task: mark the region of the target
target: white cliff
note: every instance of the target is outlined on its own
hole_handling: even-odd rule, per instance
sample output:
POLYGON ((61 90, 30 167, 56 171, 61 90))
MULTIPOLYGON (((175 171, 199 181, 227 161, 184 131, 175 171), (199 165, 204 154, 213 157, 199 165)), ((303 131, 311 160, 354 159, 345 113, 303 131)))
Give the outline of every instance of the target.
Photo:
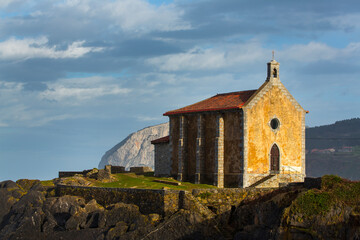
POLYGON ((123 166, 127 169, 133 166, 148 166, 154 169, 154 147, 150 141, 169 135, 169 123, 164 123, 157 125, 148 127, 138 131, 131 134, 122 141, 106 152, 102 158, 99 164, 98 168, 101 169, 106 165, 123 166))

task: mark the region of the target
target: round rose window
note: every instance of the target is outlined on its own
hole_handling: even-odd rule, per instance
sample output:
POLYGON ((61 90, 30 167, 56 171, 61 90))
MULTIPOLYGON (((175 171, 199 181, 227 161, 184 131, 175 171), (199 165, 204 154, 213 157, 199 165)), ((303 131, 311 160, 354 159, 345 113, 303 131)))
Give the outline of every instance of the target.
POLYGON ((278 128, 280 124, 279 120, 276 118, 275 118, 271 120, 270 125, 273 130, 279 129, 278 128))

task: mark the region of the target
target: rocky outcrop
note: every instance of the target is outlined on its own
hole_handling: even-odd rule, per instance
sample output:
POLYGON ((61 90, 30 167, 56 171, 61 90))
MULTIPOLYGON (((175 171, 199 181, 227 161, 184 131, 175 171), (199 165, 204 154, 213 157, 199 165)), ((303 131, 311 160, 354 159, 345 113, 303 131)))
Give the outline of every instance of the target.
POLYGON ((131 134, 126 138, 118 144, 105 153, 100 162, 98 168, 100 169, 104 168, 105 165, 124 166, 127 170, 131 167, 136 166, 146 166, 150 167, 154 170, 154 147, 151 143, 151 141, 161 137, 167 136, 169 133, 169 124, 167 123, 157 125, 145 128, 141 130, 131 134))
POLYGON ((318 188, 307 189, 301 185, 294 185, 282 188, 257 191, 253 190, 242 190, 238 193, 231 189, 223 191, 216 189, 189 192, 181 191, 176 202, 180 207, 175 211, 164 215, 142 211, 140 206, 146 201, 139 202, 136 206, 133 202, 106 201, 94 200, 95 192, 93 188, 85 188, 90 192, 87 198, 68 193, 64 195, 59 194, 53 187, 43 187, 39 181, 23 180, 15 182, 7 181, 0 183, 0 239, 95 239, 99 240, 114 239, 272 239, 359 239, 360 233, 360 182, 350 182, 335 176, 324 176, 318 188), (242 199, 237 201, 238 197, 231 198, 237 193, 242 199))
POLYGON ((216 224, 195 208, 191 211, 187 210, 181 210, 172 215, 164 217, 155 213, 145 214, 141 213, 138 206, 133 204, 118 203, 106 205, 101 205, 94 199, 87 201, 82 197, 70 195, 55 196, 54 188, 45 188, 37 181, 19 181, 26 187, 26 191, 19 185, 11 181, 0 182, 1 206, 0 239, 90 239, 99 240, 124 239, 222 239, 220 231, 216 228, 216 224))
POLYGON ((131 204, 118 203, 107 206, 101 206, 94 199, 87 202, 82 197, 66 195, 59 197, 54 196, 52 188, 45 189, 41 184, 34 184, 31 188, 26 191, 20 186, 11 181, 7 181, 0 183, 0 210, 0 239, 118 239, 120 236, 126 239, 137 239, 155 228, 161 220, 160 216, 156 214, 143 215, 139 210, 138 206, 131 204))

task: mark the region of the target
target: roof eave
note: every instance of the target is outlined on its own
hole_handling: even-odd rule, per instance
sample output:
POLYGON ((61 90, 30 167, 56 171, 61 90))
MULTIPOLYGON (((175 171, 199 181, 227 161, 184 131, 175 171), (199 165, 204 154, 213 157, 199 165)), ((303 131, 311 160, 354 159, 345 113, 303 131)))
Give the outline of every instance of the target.
POLYGON ((172 111, 164 113, 163 116, 178 115, 192 113, 210 112, 226 110, 239 109, 241 109, 244 104, 242 104, 242 105, 234 107, 220 108, 207 109, 197 110, 178 111, 172 111))

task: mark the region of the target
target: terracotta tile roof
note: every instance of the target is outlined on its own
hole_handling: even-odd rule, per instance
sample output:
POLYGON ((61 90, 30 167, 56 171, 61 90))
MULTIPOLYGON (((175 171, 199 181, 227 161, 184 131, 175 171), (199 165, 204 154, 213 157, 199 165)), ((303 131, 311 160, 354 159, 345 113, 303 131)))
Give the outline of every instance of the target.
POLYGON ((175 110, 167 112, 163 114, 165 116, 179 114, 198 112, 216 111, 220 110, 237 109, 241 108, 246 102, 257 90, 247 90, 249 91, 232 92, 230 93, 218 94, 212 97, 191 105, 175 110))
POLYGON ((164 136, 166 137, 159 138, 152 141, 151 140, 151 144, 167 143, 169 142, 169 136, 164 136))

